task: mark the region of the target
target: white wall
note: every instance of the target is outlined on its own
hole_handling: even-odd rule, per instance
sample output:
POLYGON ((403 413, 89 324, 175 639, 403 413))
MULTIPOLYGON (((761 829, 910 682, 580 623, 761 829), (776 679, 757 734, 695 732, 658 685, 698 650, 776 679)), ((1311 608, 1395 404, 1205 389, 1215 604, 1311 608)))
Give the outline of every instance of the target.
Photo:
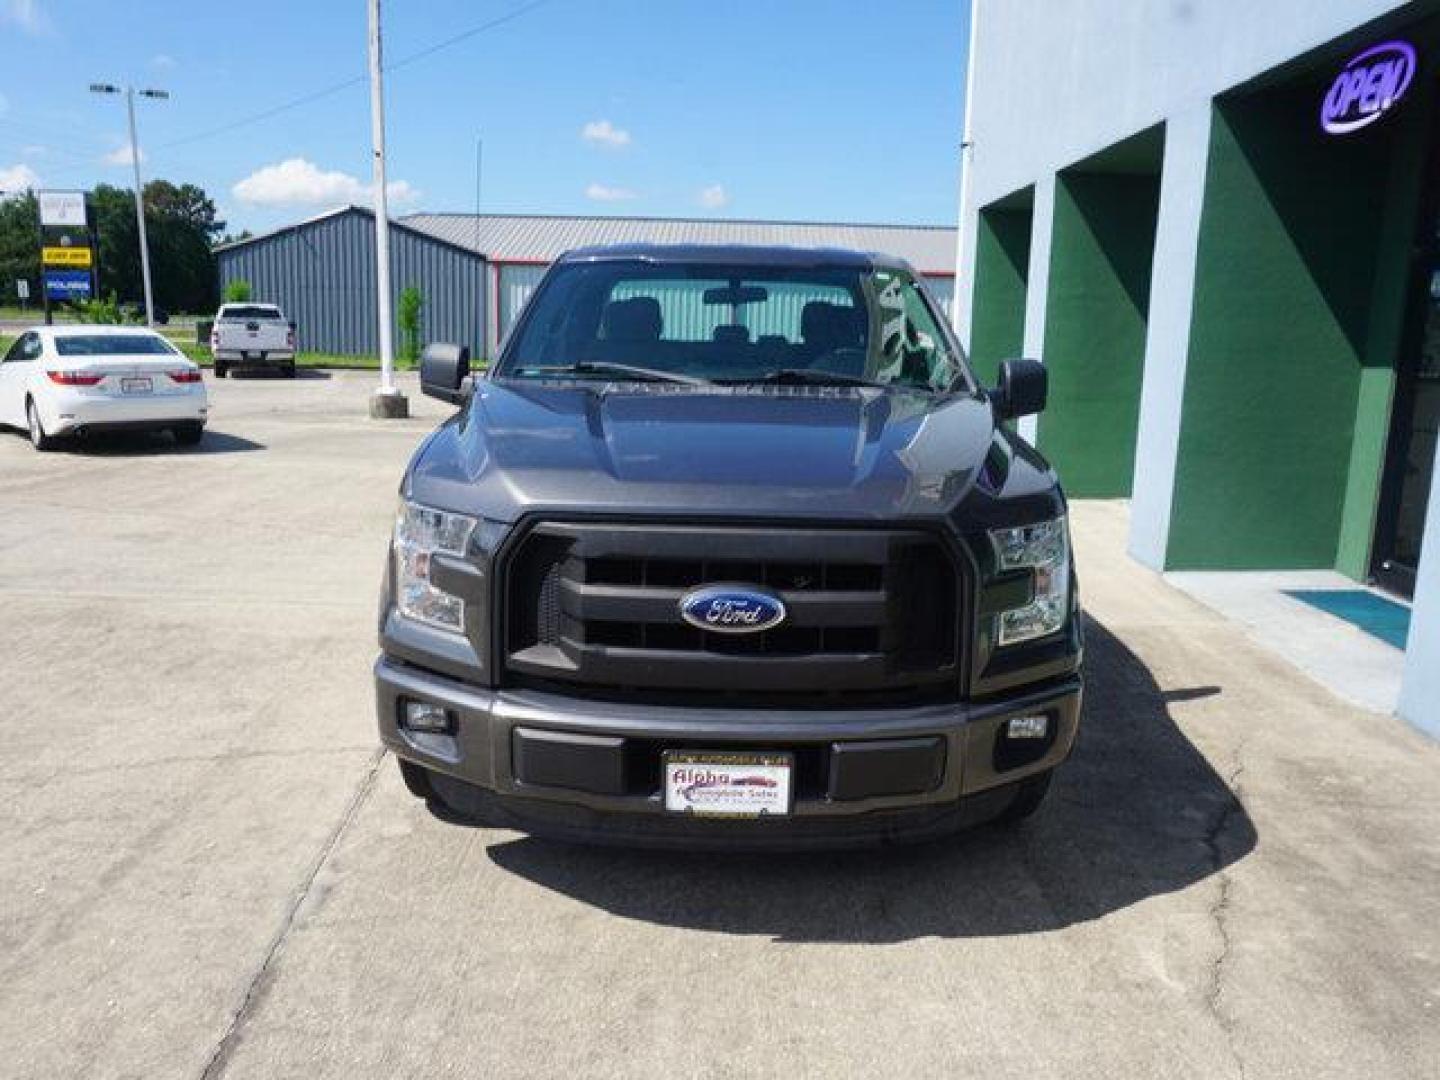
MULTIPOLYGON (((971 139, 974 168, 969 196, 979 207, 1193 106, 1405 4, 1390 0, 973 0, 976 13, 972 58, 975 64, 971 139)), ((962 228, 974 209, 962 210, 962 228)))
POLYGON ((1440 468, 1433 472, 1422 544, 1422 557, 1418 572, 1399 713, 1412 724, 1436 738, 1440 738, 1440 468))

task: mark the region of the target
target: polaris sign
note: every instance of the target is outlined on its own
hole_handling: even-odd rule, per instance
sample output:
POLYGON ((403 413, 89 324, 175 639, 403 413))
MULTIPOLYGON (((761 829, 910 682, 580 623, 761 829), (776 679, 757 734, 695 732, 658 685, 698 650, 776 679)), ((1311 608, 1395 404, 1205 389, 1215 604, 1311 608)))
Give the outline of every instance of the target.
POLYGON ((1352 58, 1336 77, 1325 96, 1321 111, 1321 126, 1325 132, 1335 135, 1351 133, 1366 127, 1380 119, 1403 98, 1413 79, 1417 65, 1416 51, 1410 43, 1402 40, 1393 40, 1369 48, 1352 58))

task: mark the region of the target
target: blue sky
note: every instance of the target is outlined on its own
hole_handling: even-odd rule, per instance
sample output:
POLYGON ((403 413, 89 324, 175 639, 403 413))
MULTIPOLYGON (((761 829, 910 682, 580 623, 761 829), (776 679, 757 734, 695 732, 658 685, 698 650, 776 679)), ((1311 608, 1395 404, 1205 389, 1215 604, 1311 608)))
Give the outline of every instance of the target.
MULTIPOLYGON (((967 0, 728 0, 546 0, 527 10, 527 0, 388 0, 385 31, 386 61, 394 63, 489 21, 520 12, 507 22, 398 67, 386 77, 392 211, 472 209, 475 201, 475 142, 484 138, 483 206, 490 211, 953 223, 956 208, 967 0)), ((212 194, 233 228, 263 229, 369 196, 369 123, 364 0, 256 0, 222 4, 204 0, 0 0, 0 190, 30 183, 56 188, 130 183, 122 99, 88 94, 92 80, 164 87, 171 100, 136 102, 145 176, 200 183, 212 194), (351 79, 356 83, 234 130, 216 130, 351 79)))

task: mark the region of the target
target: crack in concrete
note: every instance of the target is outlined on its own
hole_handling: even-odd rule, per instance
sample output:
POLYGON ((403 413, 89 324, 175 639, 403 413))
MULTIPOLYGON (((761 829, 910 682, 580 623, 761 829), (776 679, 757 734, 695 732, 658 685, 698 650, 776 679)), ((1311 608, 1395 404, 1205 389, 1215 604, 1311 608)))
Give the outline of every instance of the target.
POLYGON ((1235 766, 1225 782, 1230 796, 1202 839, 1211 859, 1213 871, 1218 877, 1220 887, 1215 901, 1209 909, 1208 914, 1220 938, 1221 948, 1211 963, 1209 985, 1206 992, 1206 1006, 1220 1028, 1241 1080, 1247 1076, 1246 1064, 1235 1042, 1235 1022, 1222 1005, 1227 964, 1233 952, 1233 941, 1228 923, 1232 893, 1232 877, 1225 870, 1221 839, 1238 813, 1244 812, 1239 795, 1239 781, 1245 770, 1239 754, 1242 748, 1237 748, 1235 766))
POLYGON ((380 765, 387 752, 383 746, 374 751, 345 809, 306 873, 271 942, 264 957, 249 982, 243 997, 200 1075, 200 1080, 214 1080, 223 1075, 234 1052, 242 1040, 244 1028, 254 1010, 266 996, 277 963, 317 878, 373 789, 380 765))

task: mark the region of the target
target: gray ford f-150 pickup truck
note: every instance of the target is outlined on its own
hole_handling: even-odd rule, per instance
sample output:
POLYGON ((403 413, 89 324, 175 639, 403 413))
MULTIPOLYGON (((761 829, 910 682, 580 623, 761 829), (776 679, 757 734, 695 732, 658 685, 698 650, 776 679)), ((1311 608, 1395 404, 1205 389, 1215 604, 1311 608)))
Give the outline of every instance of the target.
POLYGON ((927 838, 991 818, 1020 818, 1036 809, 1076 735, 1081 703, 1081 625, 1063 493, 1051 468, 1006 422, 1044 407, 1046 372, 1032 360, 1003 364, 998 388, 980 388, 939 308, 906 263, 874 254, 781 248, 629 246, 572 251, 550 268, 489 373, 472 377, 464 348, 432 345, 422 359, 422 388, 459 408, 417 451, 406 473, 383 590, 377 679, 379 728, 411 791, 460 816, 562 837, 688 847, 812 847, 927 838))

